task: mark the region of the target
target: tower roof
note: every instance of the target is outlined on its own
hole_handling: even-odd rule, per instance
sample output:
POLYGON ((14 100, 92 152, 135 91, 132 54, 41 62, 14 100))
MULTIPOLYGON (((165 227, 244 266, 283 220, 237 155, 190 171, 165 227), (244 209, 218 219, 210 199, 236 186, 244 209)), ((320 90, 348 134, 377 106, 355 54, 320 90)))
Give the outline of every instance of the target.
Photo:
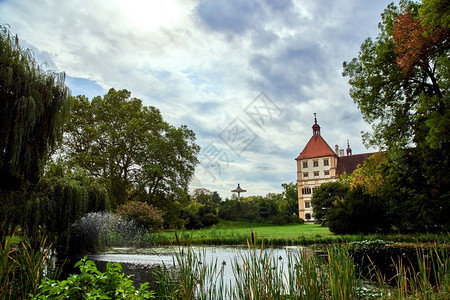
POLYGON ((336 155, 334 151, 332 149, 321 136, 317 134, 312 136, 309 141, 306 145, 303 150, 300 154, 296 159, 297 160, 308 158, 310 158, 336 155))
POLYGON ((317 123, 316 113, 314 113, 314 123, 312 127, 313 131, 313 135, 303 150, 300 154, 296 159, 296 160, 308 158, 328 156, 332 155, 336 155, 335 153, 322 137, 321 138, 320 131, 320 127, 317 123))

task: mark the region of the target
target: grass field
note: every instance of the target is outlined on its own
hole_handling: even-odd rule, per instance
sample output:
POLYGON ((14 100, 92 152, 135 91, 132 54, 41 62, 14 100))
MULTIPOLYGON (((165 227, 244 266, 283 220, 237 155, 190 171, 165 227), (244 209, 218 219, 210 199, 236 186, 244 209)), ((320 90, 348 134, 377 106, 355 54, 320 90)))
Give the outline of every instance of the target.
POLYGON ((150 235, 153 243, 160 244, 245 244, 252 241, 252 231, 254 243, 262 243, 276 245, 290 245, 338 242, 357 240, 361 237, 353 236, 343 236, 333 235, 327 227, 322 227, 316 224, 294 224, 278 225, 258 223, 240 222, 223 221, 211 227, 198 230, 186 230, 162 232, 150 235))
POLYGON ((373 240, 382 239, 388 241, 411 243, 441 242, 449 244, 449 235, 434 235, 428 234, 414 235, 336 235, 330 232, 327 227, 323 227, 317 224, 294 224, 278 225, 257 223, 241 222, 222 221, 213 226, 198 230, 188 230, 166 231, 154 233, 146 235, 143 242, 147 244, 160 245, 170 245, 181 244, 185 245, 194 244, 198 245, 202 244, 207 245, 245 245, 253 239, 254 243, 262 243, 276 246, 342 243, 367 240, 373 240))

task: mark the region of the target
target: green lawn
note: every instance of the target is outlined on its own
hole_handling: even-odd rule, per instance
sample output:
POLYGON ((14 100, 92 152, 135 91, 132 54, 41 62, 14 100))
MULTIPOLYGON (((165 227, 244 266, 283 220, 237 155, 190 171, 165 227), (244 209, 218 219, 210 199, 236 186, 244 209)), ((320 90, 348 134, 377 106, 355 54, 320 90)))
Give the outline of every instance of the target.
POLYGON ((276 245, 325 243, 336 241, 342 241, 342 237, 334 235, 330 232, 328 228, 315 224, 294 224, 278 225, 258 223, 240 222, 223 221, 211 227, 198 230, 190 230, 168 231, 149 235, 150 242, 158 244, 240 244, 245 245, 247 242, 252 240, 251 232, 254 232, 257 244, 262 242, 276 245))
POLYGON ((427 243, 429 242, 448 243, 450 238, 448 234, 430 234, 408 235, 335 235, 331 233, 327 227, 322 227, 316 224, 293 224, 279 225, 243 222, 221 221, 213 226, 198 230, 187 230, 167 231, 148 234, 143 241, 145 244, 162 245, 171 245, 180 244, 187 245, 191 244, 216 245, 245 245, 252 240, 251 231, 255 234, 257 245, 262 243, 281 246, 284 245, 305 245, 318 244, 341 243, 366 240, 373 240, 382 239, 388 241, 411 243, 427 243))
POLYGON ((289 224, 283 225, 263 224, 257 223, 235 222, 224 221, 211 228, 203 229, 195 232, 194 235, 200 235, 204 234, 208 235, 213 230, 225 236, 229 236, 235 234, 249 235, 251 231, 255 232, 258 238, 265 238, 270 239, 282 237, 289 239, 294 239, 300 236, 314 236, 318 235, 323 236, 328 236, 332 234, 327 227, 323 227, 317 224, 289 224))

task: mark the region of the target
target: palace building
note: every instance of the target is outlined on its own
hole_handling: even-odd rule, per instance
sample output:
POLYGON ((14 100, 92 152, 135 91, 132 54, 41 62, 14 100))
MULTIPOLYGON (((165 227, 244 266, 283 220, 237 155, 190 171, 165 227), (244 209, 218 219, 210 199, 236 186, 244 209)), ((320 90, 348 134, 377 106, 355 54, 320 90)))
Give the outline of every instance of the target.
POLYGON ((314 115, 313 135, 296 159, 297 163, 297 177, 298 195, 299 217, 308 222, 314 221, 314 215, 311 203, 313 191, 323 183, 334 180, 341 175, 346 173, 350 174, 359 166, 361 166, 367 158, 374 153, 369 153, 353 155, 348 140, 347 143, 346 156, 343 149, 339 149, 337 144, 334 151, 321 136, 320 131, 320 127, 317 123, 316 115, 314 115))

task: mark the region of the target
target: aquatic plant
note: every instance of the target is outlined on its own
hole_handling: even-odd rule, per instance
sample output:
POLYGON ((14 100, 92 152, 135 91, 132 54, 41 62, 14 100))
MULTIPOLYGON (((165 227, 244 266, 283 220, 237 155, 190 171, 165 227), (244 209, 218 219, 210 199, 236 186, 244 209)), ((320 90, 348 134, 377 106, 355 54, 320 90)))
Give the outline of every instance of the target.
POLYGON ((14 233, 10 236, 3 237, 0 246, 0 299, 15 299, 13 300, 28 299, 28 294, 36 292, 44 271, 47 259, 51 252, 51 248, 45 238, 37 238, 38 243, 36 247, 32 247, 30 240, 26 235, 18 236, 14 233))
POLYGON ((403 299, 407 298, 448 299, 450 283, 448 253, 445 247, 437 247, 427 254, 418 249, 417 257, 420 262, 418 269, 408 268, 400 262, 396 264, 397 268, 396 285, 393 289, 389 281, 380 270, 372 268, 372 277, 363 277, 358 271, 347 247, 339 246, 330 246, 314 254, 314 250, 303 249, 289 252, 287 257, 275 257, 270 249, 265 249, 261 247, 249 246, 249 250, 235 259, 231 264, 233 279, 229 282, 225 282, 223 277, 225 262, 221 264, 216 261, 205 261, 205 253, 196 254, 189 247, 176 255, 173 266, 162 265, 155 273, 155 292, 158 297, 170 299, 403 299))

